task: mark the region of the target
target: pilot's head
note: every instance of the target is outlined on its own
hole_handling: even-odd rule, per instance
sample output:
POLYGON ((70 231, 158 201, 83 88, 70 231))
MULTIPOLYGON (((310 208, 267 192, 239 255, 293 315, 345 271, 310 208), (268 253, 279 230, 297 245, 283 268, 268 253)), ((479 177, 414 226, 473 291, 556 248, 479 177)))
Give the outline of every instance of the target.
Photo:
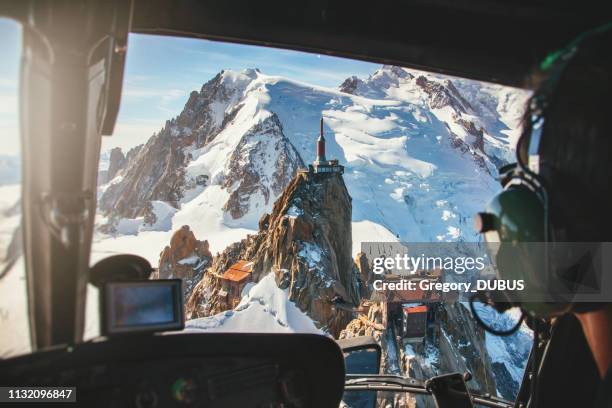
POLYGON ((539 150, 535 154, 539 155, 539 177, 547 189, 550 233, 549 240, 572 242, 598 242, 611 241, 612 231, 612 26, 601 27, 602 32, 584 33, 565 48, 554 53, 542 63, 534 77, 538 84, 529 104, 524 120, 525 132, 518 147, 521 162, 529 165, 529 145, 533 130, 534 114, 544 116, 539 146, 531 146, 539 150))
MULTIPOLYGON (((566 47, 550 54, 543 62, 532 79, 536 89, 529 101, 524 118, 523 133, 517 145, 517 164, 508 166, 500 171, 504 190, 489 203, 486 212, 478 214, 475 226, 483 233, 488 243, 501 242, 497 255, 499 274, 501 279, 524 279, 547 297, 559 299, 545 303, 531 300, 531 304, 517 296, 508 295, 509 303, 522 306, 533 315, 545 317, 569 311, 586 311, 604 307, 604 304, 573 302, 578 297, 559 297, 557 288, 568 286, 568 278, 547 263, 544 269, 542 259, 553 259, 540 256, 533 242, 555 243, 612 241, 612 105, 612 23, 581 34, 566 47), (523 257, 507 255, 520 253, 516 249, 517 243, 527 255, 523 257)), ((565 267, 573 254, 569 251, 554 259, 565 267)), ((588 269, 581 266, 580 271, 588 269)))

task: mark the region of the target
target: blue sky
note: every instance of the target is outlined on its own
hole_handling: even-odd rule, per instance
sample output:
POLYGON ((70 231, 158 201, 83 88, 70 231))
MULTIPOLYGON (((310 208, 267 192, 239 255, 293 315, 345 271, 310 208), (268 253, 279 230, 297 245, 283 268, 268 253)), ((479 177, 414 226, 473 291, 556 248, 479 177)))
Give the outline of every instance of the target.
MULTIPOLYGON (((122 101, 119 116, 114 135, 103 139, 103 150, 116 146, 128 148, 143 142, 163 126, 164 122, 179 113, 192 90, 199 90, 203 84, 223 69, 241 70, 247 68, 259 68, 263 73, 283 76, 304 82, 322 86, 335 87, 351 75, 366 77, 378 68, 376 64, 301 52, 184 38, 144 35, 130 35, 122 101)), ((19 148, 17 110, 17 87, 21 38, 20 28, 17 24, 5 19, 0 19, 0 52, 3 62, 0 66, 0 132, 4 141, 0 144, 0 154, 16 154, 19 148)))
POLYGON ((6 154, 13 155, 18 154, 19 150, 18 117, 18 101, 17 97, 19 64, 19 58, 21 46, 21 31, 18 24, 4 18, 0 18, 0 59, 0 101, 0 154, 6 154))

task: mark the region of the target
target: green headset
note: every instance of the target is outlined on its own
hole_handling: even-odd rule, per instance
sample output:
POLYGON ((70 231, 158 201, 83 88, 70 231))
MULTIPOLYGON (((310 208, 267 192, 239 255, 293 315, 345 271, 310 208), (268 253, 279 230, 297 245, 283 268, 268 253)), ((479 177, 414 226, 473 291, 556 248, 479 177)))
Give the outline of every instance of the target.
MULTIPOLYGON (((547 290, 550 276, 543 276, 542 269, 546 270, 545 259, 537 262, 533 256, 518 257, 502 260, 499 251, 502 246, 520 245, 522 243, 548 243, 555 242, 554 230, 551 225, 549 210, 549 198, 545 180, 541 177, 540 147, 547 108, 563 73, 585 39, 604 33, 612 29, 612 22, 582 33, 565 47, 548 55, 540 65, 540 69, 547 77, 529 103, 523 131, 516 148, 517 154, 517 162, 500 168, 499 173, 503 190, 488 203, 485 211, 477 214, 475 218, 475 229, 482 234, 488 246, 497 246, 491 255, 496 261, 499 279, 522 279, 529 286, 547 290), (521 156, 525 156, 525 148, 527 159, 526 164, 521 156)), ((504 293, 491 300, 493 304, 502 305, 501 309, 513 306, 519 306, 530 315, 540 317, 547 317, 564 313, 572 308, 572 303, 564 299, 557 301, 537 302, 521 300, 520 296, 504 293)))

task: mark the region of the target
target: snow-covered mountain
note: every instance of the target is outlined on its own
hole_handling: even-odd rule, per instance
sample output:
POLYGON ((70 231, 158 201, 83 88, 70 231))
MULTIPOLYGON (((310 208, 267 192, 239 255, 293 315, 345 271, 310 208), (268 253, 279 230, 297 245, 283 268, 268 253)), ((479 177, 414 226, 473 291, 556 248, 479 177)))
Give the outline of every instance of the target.
POLYGON ((525 92, 518 90, 461 79, 453 79, 384 65, 367 79, 349 78, 337 89, 323 88, 280 77, 266 75, 253 68, 240 72, 222 71, 198 91, 192 92, 181 114, 171 120, 141 148, 133 156, 108 184, 101 187, 101 223, 111 223, 110 232, 134 234, 189 225, 197 236, 209 240, 214 253, 256 229, 259 217, 271 207, 298 168, 314 160, 318 119, 324 117, 328 157, 337 158, 346 168, 345 181, 353 200, 353 241, 355 254, 362 240, 444 241, 461 239, 469 242, 477 238, 471 227, 471 217, 498 188, 494 178, 497 166, 512 159, 525 92), (172 221, 158 223, 160 216, 172 221))
POLYGON ((379 99, 390 99, 410 102, 429 109, 439 119, 447 124, 455 136, 465 141, 471 136, 479 149, 495 162, 513 160, 514 154, 512 150, 520 133, 520 123, 524 109, 526 93, 515 89, 499 85, 458 78, 451 79, 444 76, 418 71, 409 71, 395 66, 384 66, 365 80, 355 77, 348 78, 338 89, 349 93, 379 99))

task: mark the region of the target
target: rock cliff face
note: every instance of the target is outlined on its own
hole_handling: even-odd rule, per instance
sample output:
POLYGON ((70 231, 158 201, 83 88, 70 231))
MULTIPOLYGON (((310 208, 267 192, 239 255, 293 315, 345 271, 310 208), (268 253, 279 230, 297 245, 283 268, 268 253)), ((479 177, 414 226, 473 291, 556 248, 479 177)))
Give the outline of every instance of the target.
POLYGON ((365 253, 359 252, 355 259, 355 266, 359 274, 360 288, 360 293, 362 298, 369 299, 371 292, 370 290, 374 275, 373 274, 369 262, 365 253))
POLYGON ((116 176, 121 175, 123 170, 128 167, 131 161, 136 155, 142 146, 141 144, 129 150, 125 155, 120 147, 116 147, 112 149, 107 153, 102 154, 108 160, 108 168, 99 171, 98 176, 98 184, 103 185, 113 180, 116 176))
POLYGON ((357 269, 353 267, 351 255, 351 199, 340 175, 323 176, 299 173, 292 181, 274 205, 272 214, 262 216, 259 233, 230 246, 216 258, 210 270, 195 290, 188 304, 188 314, 195 318, 217 313, 223 308, 215 302, 215 292, 220 287, 213 277, 220 275, 229 265, 242 259, 254 262, 252 275, 255 282, 271 271, 275 274, 276 283, 282 289, 288 289, 289 297, 300 309, 306 313, 322 328, 336 337, 353 316, 349 306, 358 306, 360 298, 357 269), (344 304, 345 308, 338 308, 335 304, 344 304))
POLYGON ((367 313, 358 314, 357 317, 349 322, 345 329, 342 330, 339 336, 339 339, 348 339, 363 336, 371 336, 381 345, 385 341, 384 334, 385 328, 384 323, 387 319, 384 315, 386 312, 382 304, 377 302, 363 302, 367 304, 367 313))
POLYGON ((268 204, 273 197, 278 197, 296 173, 298 168, 303 166, 302 160, 295 149, 284 135, 282 126, 277 116, 273 114, 252 127, 244 135, 230 157, 228 163, 228 170, 222 186, 231 191, 229 198, 223 208, 234 219, 243 218, 249 211, 252 204, 261 199, 263 205, 268 204))
MULTIPOLYGON (((426 339, 424 343, 408 345, 401 353, 402 372, 413 378, 426 379, 437 375, 456 372, 461 373, 470 372, 473 378, 467 382, 468 388, 486 394, 496 395, 499 388, 492 369, 492 360, 486 345, 485 334, 482 328, 478 326, 467 308, 462 303, 444 303, 437 306, 437 326, 434 336, 426 339)), ((416 396, 412 398, 416 407, 435 408, 432 399, 416 396)), ((502 395, 513 399, 512 394, 502 395)))
POLYGON ((471 106, 460 94, 450 80, 446 80, 444 84, 429 80, 425 76, 421 75, 416 80, 416 85, 423 89, 428 96, 428 100, 430 108, 435 109, 439 109, 448 106, 452 107, 456 112, 466 113, 473 108, 471 106))
MULTIPOLYGON (((260 213, 270 207, 303 163, 300 156, 284 133, 282 124, 274 112, 254 116, 244 99, 248 86, 259 74, 257 70, 246 70, 241 73, 223 71, 205 84, 200 91, 191 93, 182 112, 170 121, 143 146, 136 151, 130 151, 124 158, 120 149, 113 149, 110 154, 108 170, 100 181, 110 183, 103 191, 98 205, 103 215, 108 217, 111 224, 122 218, 132 219, 142 217, 151 220, 155 219, 151 202, 164 202, 178 210, 185 197, 189 200, 201 192, 204 187, 214 184, 229 192, 229 196, 223 204, 221 209, 233 220, 241 220, 242 225, 247 225, 253 217, 256 222, 260 213), (223 152, 217 152, 218 146, 228 146, 223 152), (218 142, 217 137, 221 132, 223 141, 218 142), (217 158, 201 157, 208 154, 217 158), (245 217, 249 212, 252 217, 245 217)), ((105 227, 110 231, 114 228, 105 227)))
MULTIPOLYGON (((478 152, 485 154, 484 145, 484 131, 482 127, 478 127, 472 120, 462 117, 465 115, 474 114, 474 110, 468 101, 464 99, 451 80, 447 80, 441 83, 429 80, 424 76, 419 76, 415 82, 426 94, 428 98, 428 104, 431 109, 438 109, 449 108, 451 111, 451 117, 453 121, 463 129, 468 136, 467 138, 461 138, 453 133, 454 137, 452 141, 453 146, 459 149, 463 152, 471 152, 474 158, 481 167, 486 168, 483 158, 475 153, 478 152)), ((499 160, 493 157, 493 159, 496 163, 499 160)))
POLYGON ((173 137, 174 121, 167 121, 164 128, 146 143, 131 162, 129 167, 125 169, 123 176, 118 182, 110 184, 99 199, 99 209, 104 213, 117 217, 134 218, 146 215, 145 209, 151 201, 156 200, 167 202, 176 208, 182 196, 182 190, 184 183, 184 167, 187 157, 181 149, 189 143, 184 137, 173 137))
POLYGON ((339 91, 351 94, 355 94, 356 93, 359 86, 363 84, 363 80, 362 80, 356 76, 352 76, 348 78, 339 86, 339 91))
POLYGON ((107 172, 107 176, 109 181, 113 179, 121 169, 125 166, 126 162, 126 158, 121 149, 117 147, 110 150, 109 165, 107 172))
POLYGON ((268 231, 271 235, 269 242, 259 253, 259 259, 264 269, 270 263, 276 275, 276 281, 280 288, 288 287, 290 291, 290 298, 314 320, 320 323, 336 336, 351 318, 351 313, 333 307, 331 302, 338 301, 356 306, 359 304, 358 279, 353 266, 351 232, 351 199, 341 176, 337 175, 325 176, 309 175, 301 173, 297 176, 288 187, 285 193, 275 204, 268 231))
POLYGON ((169 246, 164 248, 160 255, 158 272, 156 277, 163 279, 171 279, 178 278, 183 279, 185 299, 189 298, 196 283, 201 281, 204 271, 212 262, 212 255, 209 250, 209 246, 208 241, 198 241, 189 227, 185 225, 173 233, 169 246))
POLYGON ((476 322, 468 309, 463 303, 446 303, 442 304, 440 316, 441 334, 439 338, 439 372, 462 372, 469 371, 473 377, 469 383, 470 387, 484 393, 496 394, 496 385, 491 364, 491 360, 486 347, 485 332, 476 322))

